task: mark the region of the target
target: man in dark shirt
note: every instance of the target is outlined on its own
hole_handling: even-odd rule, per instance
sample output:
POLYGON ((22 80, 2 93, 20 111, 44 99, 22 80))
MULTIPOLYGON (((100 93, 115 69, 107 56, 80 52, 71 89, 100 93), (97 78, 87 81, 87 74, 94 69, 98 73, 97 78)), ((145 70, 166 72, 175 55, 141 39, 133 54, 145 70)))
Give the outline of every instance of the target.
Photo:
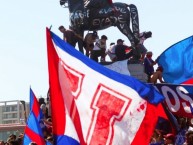
POLYGON ((77 42, 78 42, 79 51, 83 53, 84 55, 83 44, 83 38, 79 35, 75 33, 72 29, 67 29, 63 27, 65 26, 61 26, 58 28, 63 34, 63 40, 70 44, 71 44, 74 48, 77 42))
POLYGON ((74 32, 70 29, 67 29, 63 27, 65 26, 60 26, 59 29, 63 34, 63 40, 75 47, 77 40, 74 32))
POLYGON ((115 47, 115 51, 116 59, 117 61, 121 61, 127 59, 132 56, 133 55, 131 55, 127 53, 126 53, 128 49, 129 51, 129 47, 123 44, 124 40, 120 39, 117 40, 117 45, 113 46, 115 47))
POLYGON ((149 50, 146 54, 146 56, 144 60, 145 73, 147 74, 148 78, 148 82, 150 82, 151 75, 154 73, 154 67, 152 67, 156 64, 156 60, 155 62, 152 58, 153 53, 150 51, 149 50))

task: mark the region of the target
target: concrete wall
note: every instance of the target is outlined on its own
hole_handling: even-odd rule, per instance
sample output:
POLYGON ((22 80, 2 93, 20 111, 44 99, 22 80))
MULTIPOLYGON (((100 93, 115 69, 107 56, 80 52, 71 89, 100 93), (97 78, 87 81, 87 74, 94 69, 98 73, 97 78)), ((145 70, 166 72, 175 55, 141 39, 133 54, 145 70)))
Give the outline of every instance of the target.
POLYGON ((147 76, 144 72, 144 65, 142 64, 128 64, 128 69, 131 75, 132 76, 143 82, 147 82, 147 78, 148 80, 147 76))

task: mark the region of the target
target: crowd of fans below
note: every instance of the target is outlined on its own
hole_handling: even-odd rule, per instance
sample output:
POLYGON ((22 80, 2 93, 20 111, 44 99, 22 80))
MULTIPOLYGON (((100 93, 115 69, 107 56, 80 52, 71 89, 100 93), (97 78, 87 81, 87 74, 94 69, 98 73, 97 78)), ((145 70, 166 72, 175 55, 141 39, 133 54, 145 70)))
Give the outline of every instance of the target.
MULTIPOLYGON (((149 145, 193 145, 193 119, 175 116, 177 120, 176 124, 162 118, 159 118, 157 124, 150 140, 150 141, 149 145)), ((45 141, 49 142, 49 143, 54 145, 54 140, 52 132, 52 123, 50 107, 49 98, 49 94, 46 103, 43 97, 39 99, 39 104, 41 109, 43 113, 43 119, 39 122, 42 130, 45 141)), ((8 137, 7 141, 4 141, 0 140, 0 145, 22 145, 23 143, 24 133, 19 133, 21 134, 17 137, 16 135, 12 134, 8 137)), ((38 145, 36 144, 38 143, 32 142, 28 145, 38 145)))
MULTIPOLYGON (((173 115, 176 120, 176 123, 175 120, 166 120, 162 118, 159 118, 156 126, 151 138, 149 145, 193 145, 193 119, 189 118, 175 116, 173 115)), ((54 145, 54 140, 52 128, 52 123, 50 103, 50 99, 49 90, 47 96, 47 98, 46 102, 44 98, 39 98, 39 103, 43 116, 39 123, 42 130, 44 140, 54 145)), ((20 133, 17 138, 17 136, 13 134, 12 134, 8 137, 6 141, 4 141, 0 140, 0 145, 22 145, 23 143, 24 133, 20 133)), ((32 142, 28 145, 38 145, 36 144, 38 143, 32 142)))

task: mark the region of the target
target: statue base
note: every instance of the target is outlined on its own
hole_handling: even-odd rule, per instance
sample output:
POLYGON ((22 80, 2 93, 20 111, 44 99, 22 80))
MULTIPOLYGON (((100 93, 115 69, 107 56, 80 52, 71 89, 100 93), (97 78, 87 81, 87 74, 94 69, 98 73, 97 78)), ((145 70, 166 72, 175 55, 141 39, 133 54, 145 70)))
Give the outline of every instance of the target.
MULTIPOLYGON (((123 66, 120 63, 118 65, 119 67, 116 66, 116 67, 110 67, 110 68, 108 67, 110 69, 122 74, 129 75, 136 78, 137 79, 141 81, 146 83, 148 79, 147 74, 144 72, 144 65, 139 60, 133 60, 131 61, 129 60, 129 61, 127 61, 126 63, 123 64, 123 66), (124 69, 124 66, 127 65, 126 68, 124 69), (123 67, 121 70, 119 67, 123 67), (117 69, 118 67, 119 69, 117 69), (128 70, 128 73, 127 73, 128 70), (123 71, 125 71, 123 72, 123 71)), ((114 62, 100 62, 101 65, 106 66, 113 64, 114 62)), ((115 63, 116 63, 116 62, 115 63)))
POLYGON ((128 62, 128 69, 130 73, 130 75, 143 82, 147 82, 148 78, 144 71, 144 65, 141 63, 135 63, 137 62, 134 63, 128 62))

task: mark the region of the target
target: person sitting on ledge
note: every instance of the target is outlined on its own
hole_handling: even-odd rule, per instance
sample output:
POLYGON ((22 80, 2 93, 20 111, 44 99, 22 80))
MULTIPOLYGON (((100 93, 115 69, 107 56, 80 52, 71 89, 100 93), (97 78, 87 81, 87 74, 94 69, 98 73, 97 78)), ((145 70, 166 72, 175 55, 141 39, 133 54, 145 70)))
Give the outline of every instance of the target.
POLYGON ((160 83, 164 83, 163 78, 162 80, 162 76, 163 68, 161 66, 157 66, 159 67, 155 70, 157 71, 153 73, 150 78, 150 83, 155 83, 153 84, 157 83, 157 80, 161 81, 160 82, 160 83))

